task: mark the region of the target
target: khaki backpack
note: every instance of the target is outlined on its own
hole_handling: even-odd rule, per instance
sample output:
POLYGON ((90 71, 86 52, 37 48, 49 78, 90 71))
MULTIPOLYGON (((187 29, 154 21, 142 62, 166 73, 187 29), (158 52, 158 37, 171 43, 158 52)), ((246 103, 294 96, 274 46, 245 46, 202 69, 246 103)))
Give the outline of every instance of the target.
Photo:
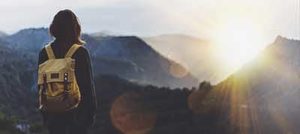
POLYGON ((74 44, 69 50, 66 54, 64 58, 58 59, 55 58, 52 48, 51 48, 50 44, 45 47, 48 56, 48 60, 43 63, 39 65, 38 74, 39 99, 39 109, 43 111, 55 113, 63 112, 68 111, 77 107, 81 99, 81 96, 78 84, 77 83, 75 73, 75 59, 72 59, 72 56, 81 45, 74 44))

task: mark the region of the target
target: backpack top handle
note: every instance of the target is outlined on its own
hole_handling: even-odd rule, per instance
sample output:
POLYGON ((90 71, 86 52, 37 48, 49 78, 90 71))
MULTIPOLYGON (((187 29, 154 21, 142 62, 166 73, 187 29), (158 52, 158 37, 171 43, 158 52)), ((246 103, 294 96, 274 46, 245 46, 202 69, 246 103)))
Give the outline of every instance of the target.
POLYGON ((72 46, 68 51, 65 56, 65 58, 72 58, 73 54, 77 51, 77 49, 81 47, 81 45, 75 44, 72 45, 72 46))
MULTIPOLYGON (((72 58, 73 54, 77 51, 77 49, 81 47, 81 45, 75 44, 74 43, 70 49, 69 49, 64 58, 72 58)), ((49 59, 56 59, 56 58, 54 54, 53 50, 50 44, 48 44, 45 48, 49 59)))

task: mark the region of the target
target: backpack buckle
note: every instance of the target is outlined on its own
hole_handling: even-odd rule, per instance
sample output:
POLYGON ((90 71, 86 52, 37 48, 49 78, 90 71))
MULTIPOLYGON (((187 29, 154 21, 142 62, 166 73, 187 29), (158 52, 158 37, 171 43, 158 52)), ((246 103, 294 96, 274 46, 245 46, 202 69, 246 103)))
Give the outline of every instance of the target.
POLYGON ((69 78, 68 77, 68 73, 64 73, 64 91, 67 92, 68 92, 68 82, 69 78))

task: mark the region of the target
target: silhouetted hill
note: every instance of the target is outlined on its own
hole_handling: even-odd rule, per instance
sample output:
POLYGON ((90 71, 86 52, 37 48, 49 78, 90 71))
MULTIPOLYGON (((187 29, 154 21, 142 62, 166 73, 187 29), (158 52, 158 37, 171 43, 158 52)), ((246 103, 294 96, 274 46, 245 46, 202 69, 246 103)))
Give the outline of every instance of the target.
MULTIPOLYGON (((207 108, 203 107, 202 109, 210 109, 200 114, 194 114, 188 105, 188 98, 192 92, 192 89, 182 88, 172 89, 163 87, 145 86, 135 84, 115 76, 102 75, 95 78, 99 108, 97 112, 97 121, 93 130, 93 133, 107 133, 111 134, 132 133, 144 133, 146 132, 152 134, 191 134, 206 133, 210 134, 217 133, 226 133, 228 125, 226 124, 226 120, 219 116, 219 109, 207 108)), ((204 89, 197 89, 197 91, 204 90, 204 89)), ((197 103, 201 103, 201 101, 197 101, 197 103)), ((210 91, 212 89, 205 89, 210 91)))
POLYGON ((299 80, 300 66, 299 62, 300 54, 300 41, 287 39, 279 36, 278 37, 275 42, 265 49, 260 56, 246 65, 221 83, 217 85, 216 90, 220 98, 223 98, 224 103, 228 113, 239 116, 231 119, 232 123, 238 127, 243 129, 237 132, 245 131, 251 133, 284 133, 288 132, 293 133, 299 133, 300 118, 298 114, 300 111, 300 105, 299 101, 300 95, 300 85, 299 80))

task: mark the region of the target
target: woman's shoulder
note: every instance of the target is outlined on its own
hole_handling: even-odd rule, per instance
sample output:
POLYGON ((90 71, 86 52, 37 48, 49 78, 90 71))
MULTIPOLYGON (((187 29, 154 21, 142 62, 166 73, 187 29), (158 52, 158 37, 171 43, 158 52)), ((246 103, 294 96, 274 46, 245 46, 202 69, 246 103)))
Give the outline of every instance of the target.
POLYGON ((88 54, 88 48, 87 50, 86 46, 82 45, 78 48, 77 52, 80 53, 84 53, 88 54))
POLYGON ((77 50, 74 55, 77 56, 75 55, 82 56, 89 56, 89 50, 83 45, 81 46, 80 46, 77 50))

